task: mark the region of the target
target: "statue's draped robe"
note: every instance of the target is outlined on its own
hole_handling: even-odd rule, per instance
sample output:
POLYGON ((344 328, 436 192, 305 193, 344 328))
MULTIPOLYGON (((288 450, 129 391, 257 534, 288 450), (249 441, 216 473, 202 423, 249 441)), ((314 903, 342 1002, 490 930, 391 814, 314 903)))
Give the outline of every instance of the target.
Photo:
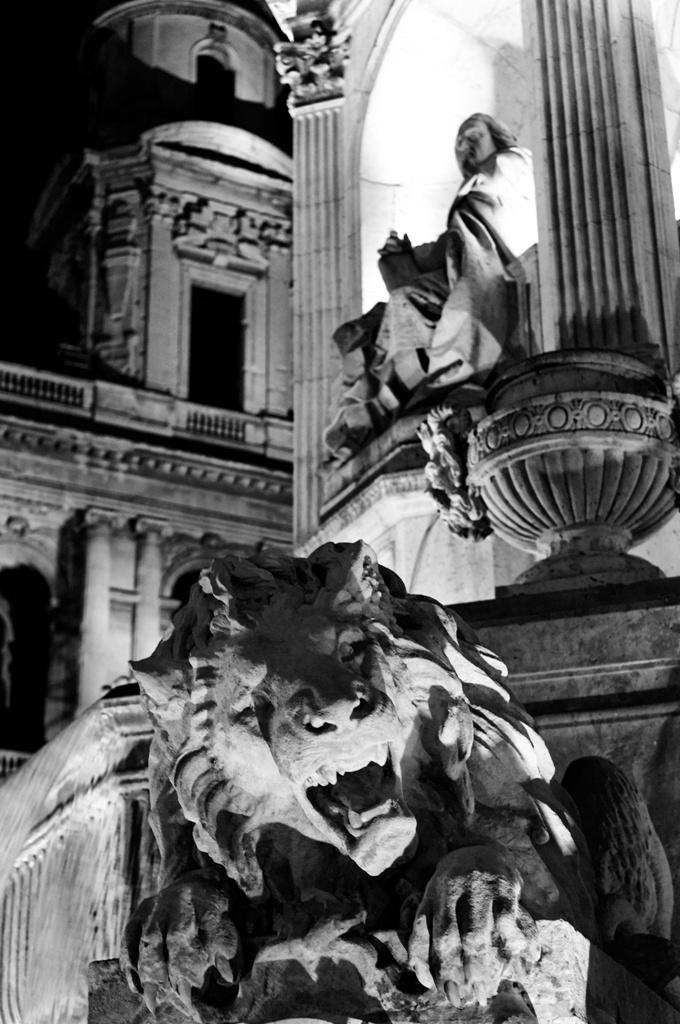
POLYGON ((372 370, 378 373, 380 402, 395 410, 422 383, 435 387, 458 384, 473 377, 480 384, 501 358, 505 361, 527 354, 510 350, 515 323, 513 304, 509 299, 506 266, 537 241, 536 205, 531 154, 526 149, 514 148, 490 156, 480 171, 465 182, 457 194, 449 214, 447 229, 435 242, 413 248, 413 258, 419 276, 391 293, 377 340, 379 357, 372 370))
POLYGON ((381 269, 391 292, 378 331, 375 327, 383 310, 377 306, 367 315, 340 328, 334 337, 343 357, 343 380, 339 411, 324 436, 330 454, 341 459, 357 451, 401 412, 416 393, 460 385, 468 380, 481 385, 498 362, 510 362, 527 356, 512 342, 516 318, 513 282, 505 268, 538 240, 532 158, 528 150, 515 147, 493 154, 476 174, 463 183, 451 207, 446 230, 436 241, 381 259, 381 269))

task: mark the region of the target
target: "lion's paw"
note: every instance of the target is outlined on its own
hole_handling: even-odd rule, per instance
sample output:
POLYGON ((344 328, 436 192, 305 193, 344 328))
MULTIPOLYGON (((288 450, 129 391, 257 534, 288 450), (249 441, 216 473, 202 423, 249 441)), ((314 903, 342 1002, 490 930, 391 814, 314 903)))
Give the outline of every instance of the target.
POLYGON ((132 989, 142 993, 148 1008, 153 1013, 158 1002, 166 999, 188 1012, 195 1020, 200 1020, 194 1004, 194 990, 203 991, 211 979, 223 984, 233 984, 237 981, 240 961, 240 939, 229 914, 230 902, 227 887, 200 870, 184 876, 141 904, 126 927, 120 956, 121 966, 132 989))
POLYGON ((539 959, 541 950, 534 921, 519 904, 522 879, 510 855, 499 846, 478 846, 455 851, 443 859, 429 882, 417 911, 409 946, 409 962, 419 981, 427 988, 440 987, 455 1008, 475 1002, 484 1005, 496 993, 501 979, 510 974, 523 975, 528 967, 539 959))

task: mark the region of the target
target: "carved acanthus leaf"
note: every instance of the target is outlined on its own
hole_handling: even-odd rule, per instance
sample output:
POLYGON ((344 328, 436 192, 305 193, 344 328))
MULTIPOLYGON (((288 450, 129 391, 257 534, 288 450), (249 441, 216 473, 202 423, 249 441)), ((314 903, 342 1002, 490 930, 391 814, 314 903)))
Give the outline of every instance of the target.
POLYGON ((314 103, 338 98, 344 96, 344 78, 345 68, 349 60, 351 38, 348 32, 334 32, 317 21, 312 23, 312 31, 309 37, 301 41, 279 43, 276 47, 277 70, 283 83, 291 88, 289 104, 292 109, 314 103))

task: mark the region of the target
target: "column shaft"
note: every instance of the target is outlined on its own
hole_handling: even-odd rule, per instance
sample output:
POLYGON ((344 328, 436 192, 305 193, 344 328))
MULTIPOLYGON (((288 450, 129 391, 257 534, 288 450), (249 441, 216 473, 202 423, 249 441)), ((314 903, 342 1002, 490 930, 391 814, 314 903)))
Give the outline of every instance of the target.
POLYGON ((160 593, 162 572, 161 541, 159 530, 150 525, 144 531, 138 541, 139 549, 137 577, 138 602, 136 612, 134 646, 134 659, 149 657, 160 640, 161 619, 160 610, 160 593))
POLYGON ((673 316, 679 264, 658 66, 649 0, 523 0, 525 34, 532 57, 532 72, 537 130, 533 142, 536 160, 539 213, 539 265, 545 349, 602 348, 628 352, 658 364, 677 365, 677 344, 673 336, 673 316))
POLYGON ((342 321, 343 309, 341 292, 343 207, 341 105, 336 101, 294 109, 294 323, 295 486, 294 509, 296 542, 302 543, 318 527, 321 496, 319 468, 323 458, 322 434, 327 424, 331 383, 337 370, 332 341, 332 334, 342 321))
POLYGON ((101 696, 108 679, 108 654, 110 603, 111 554, 111 522, 104 518, 95 518, 86 525, 85 579, 81 633, 78 710, 82 711, 101 696))

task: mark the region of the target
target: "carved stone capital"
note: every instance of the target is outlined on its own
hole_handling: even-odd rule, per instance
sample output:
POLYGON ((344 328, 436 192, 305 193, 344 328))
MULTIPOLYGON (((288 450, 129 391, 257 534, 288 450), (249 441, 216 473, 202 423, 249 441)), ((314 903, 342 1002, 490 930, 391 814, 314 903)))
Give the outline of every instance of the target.
POLYGON ((94 507, 90 507, 85 512, 83 520, 83 527, 89 533, 104 533, 108 534, 113 532, 122 530, 127 524, 127 520, 125 516, 113 510, 101 509, 94 507))
POLYGON ((135 520, 134 527, 135 534, 140 537, 150 538, 159 541, 167 539, 172 536, 172 529, 166 520, 158 519, 154 517, 142 516, 135 520))
POLYGON ((303 40, 276 44, 276 66, 282 82, 290 87, 289 108, 293 110, 312 104, 339 98, 344 95, 344 78, 345 68, 349 60, 351 37, 347 31, 337 33, 330 28, 325 27, 319 20, 311 23, 311 34, 303 40))

